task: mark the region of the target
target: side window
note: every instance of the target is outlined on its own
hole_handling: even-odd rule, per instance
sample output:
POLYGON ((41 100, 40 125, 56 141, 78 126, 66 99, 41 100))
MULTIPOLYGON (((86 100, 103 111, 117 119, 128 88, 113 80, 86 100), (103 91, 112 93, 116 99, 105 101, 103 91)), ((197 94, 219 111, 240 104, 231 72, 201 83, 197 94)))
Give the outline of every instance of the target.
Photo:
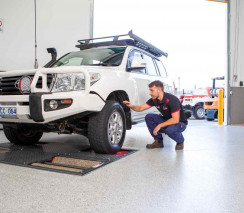
MULTIPOLYGON (((128 58, 127 64, 127 68, 130 68, 131 66, 132 60, 135 59, 139 58, 142 59, 142 56, 140 52, 134 50, 130 52, 128 58)), ((145 69, 140 69, 142 70, 136 70, 130 71, 133 73, 138 73, 145 74, 145 69)))
POLYGON ((155 60, 159 71, 161 76, 161 77, 166 78, 167 77, 167 73, 165 68, 162 62, 157 60, 155 60))
POLYGON ((118 66, 120 65, 123 58, 123 56, 124 52, 116 54, 115 54, 111 57, 107 59, 104 61, 102 62, 105 63, 118 66))
POLYGON ((147 64, 146 66, 147 72, 148 74, 153 76, 157 76, 157 72, 152 58, 150 56, 143 54, 143 58, 145 59, 147 64))

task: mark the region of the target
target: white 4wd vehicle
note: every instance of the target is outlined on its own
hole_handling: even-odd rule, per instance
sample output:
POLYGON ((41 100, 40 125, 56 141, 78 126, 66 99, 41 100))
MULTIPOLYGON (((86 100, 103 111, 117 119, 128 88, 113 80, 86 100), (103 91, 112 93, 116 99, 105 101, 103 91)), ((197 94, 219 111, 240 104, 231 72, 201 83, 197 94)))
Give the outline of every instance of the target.
MULTIPOLYGON (((81 134, 87 136, 91 146, 97 153, 115 153, 119 151, 123 144, 125 136, 126 130, 131 129, 133 123, 143 120, 146 112, 142 113, 131 112, 129 108, 124 105, 122 101, 127 100, 136 105, 144 103, 150 98, 149 95, 148 84, 154 80, 160 80, 164 82, 166 91, 172 89, 163 64, 158 58, 163 55, 167 57, 167 54, 136 36, 130 31, 128 35, 112 36, 112 41, 92 43, 90 41, 95 39, 80 40, 78 47, 80 51, 68 53, 56 61, 55 52, 52 52, 53 59, 43 68, 31 70, 26 70, 12 71, 1 73, 0 85, 1 89, 0 102, 0 121, 3 125, 4 132, 8 140, 12 143, 24 145, 29 145, 38 142, 42 136, 43 132, 54 132, 66 134, 81 134), (120 36, 129 36, 129 39, 119 40, 120 36)), ((156 109, 149 109, 152 111, 156 109)))

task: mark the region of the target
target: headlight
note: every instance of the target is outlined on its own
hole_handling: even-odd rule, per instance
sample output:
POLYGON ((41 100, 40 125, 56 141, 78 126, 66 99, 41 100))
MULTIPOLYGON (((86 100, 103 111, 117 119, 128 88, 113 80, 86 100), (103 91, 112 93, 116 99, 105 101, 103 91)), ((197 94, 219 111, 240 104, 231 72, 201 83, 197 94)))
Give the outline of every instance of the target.
MULTIPOLYGON (((82 74, 56 74, 56 77, 53 79, 54 81, 52 89, 52 92, 73 91, 80 90, 84 90, 85 88, 85 76, 82 74)), ((98 73, 89 73, 90 75, 90 80, 91 86, 95 83, 100 79, 100 74, 98 73)))

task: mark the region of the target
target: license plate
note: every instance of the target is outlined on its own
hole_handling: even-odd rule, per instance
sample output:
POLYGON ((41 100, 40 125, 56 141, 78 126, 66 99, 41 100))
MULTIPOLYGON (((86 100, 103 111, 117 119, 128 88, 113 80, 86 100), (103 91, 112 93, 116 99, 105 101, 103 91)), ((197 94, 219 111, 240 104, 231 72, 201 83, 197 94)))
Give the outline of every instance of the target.
POLYGON ((16 115, 17 114, 17 110, 16 107, 0 107, 0 115, 16 115))

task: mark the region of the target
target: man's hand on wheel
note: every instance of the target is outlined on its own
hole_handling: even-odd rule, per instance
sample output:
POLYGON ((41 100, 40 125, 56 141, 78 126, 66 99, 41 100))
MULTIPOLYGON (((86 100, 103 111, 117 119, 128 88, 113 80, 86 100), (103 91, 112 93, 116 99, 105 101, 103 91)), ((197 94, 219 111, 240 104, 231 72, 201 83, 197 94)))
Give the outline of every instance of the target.
POLYGON ((123 101, 123 102, 127 107, 131 108, 133 105, 128 101, 123 101))

